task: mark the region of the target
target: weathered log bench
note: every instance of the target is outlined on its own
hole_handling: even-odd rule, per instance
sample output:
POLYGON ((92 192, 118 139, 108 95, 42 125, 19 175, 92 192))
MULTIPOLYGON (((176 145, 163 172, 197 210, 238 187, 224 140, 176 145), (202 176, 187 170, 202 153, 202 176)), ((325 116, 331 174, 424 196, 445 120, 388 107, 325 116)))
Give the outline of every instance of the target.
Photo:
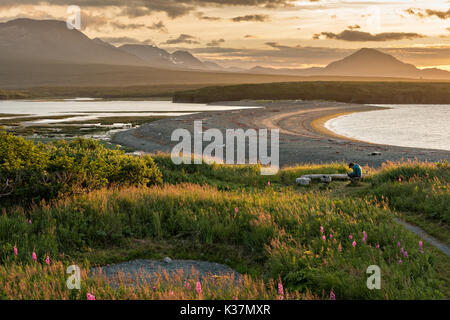
POLYGON ((309 175, 304 175, 299 178, 296 179, 296 183, 300 185, 309 185, 312 180, 319 180, 325 183, 329 183, 333 180, 351 180, 352 185, 353 184, 358 184, 362 177, 356 178, 352 178, 352 179, 346 174, 307 174, 309 175))

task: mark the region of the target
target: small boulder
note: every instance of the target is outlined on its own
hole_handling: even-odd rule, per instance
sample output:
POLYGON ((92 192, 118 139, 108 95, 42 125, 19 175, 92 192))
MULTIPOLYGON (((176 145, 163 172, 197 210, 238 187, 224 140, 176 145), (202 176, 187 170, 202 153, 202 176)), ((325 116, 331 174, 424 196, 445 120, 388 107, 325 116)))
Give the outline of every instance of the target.
POLYGON ((296 181, 297 184, 302 185, 309 185, 311 181, 311 179, 310 178, 302 177, 301 178, 297 178, 296 181))
POLYGON ((167 264, 168 264, 172 263, 172 259, 170 257, 166 257, 166 259, 165 257, 163 261, 167 264))

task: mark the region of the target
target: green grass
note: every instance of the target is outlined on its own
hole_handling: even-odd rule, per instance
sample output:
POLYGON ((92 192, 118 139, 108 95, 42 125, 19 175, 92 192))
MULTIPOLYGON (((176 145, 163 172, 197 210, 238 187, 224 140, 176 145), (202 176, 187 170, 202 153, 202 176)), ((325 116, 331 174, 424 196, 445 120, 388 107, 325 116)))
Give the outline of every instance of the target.
POLYGON ((393 299, 439 298, 445 296, 434 270, 434 261, 427 251, 424 255, 419 253, 418 238, 406 231, 392 220, 393 214, 381 205, 365 200, 351 199, 333 200, 323 194, 311 193, 301 194, 285 188, 281 194, 269 189, 247 194, 244 199, 239 192, 224 193, 214 188, 191 185, 167 186, 148 189, 138 188, 96 192, 39 208, 30 213, 33 222, 29 226, 22 210, 13 210, 2 216, 0 223, 3 247, 0 257, 11 258, 14 244, 19 248, 19 261, 32 263, 31 253, 34 249, 40 258, 46 255, 57 257, 62 252, 70 256, 72 252, 87 251, 91 248, 107 248, 111 246, 121 246, 129 238, 162 240, 167 241, 174 238, 187 240, 198 244, 206 259, 219 258, 216 252, 208 257, 210 251, 202 249, 207 246, 227 245, 229 256, 235 256, 233 248, 240 247, 250 254, 251 259, 228 261, 230 265, 242 273, 250 272, 268 281, 280 276, 286 288, 306 293, 307 288, 316 294, 332 290, 340 297, 350 299, 383 299, 387 296, 393 299), (384 289, 380 291, 371 291, 366 288, 364 270, 371 264, 378 264, 386 273, 384 289), (402 258, 396 244, 399 240, 409 253, 409 258, 402 258), (368 233, 367 243, 361 242, 363 230, 368 233), (354 249, 348 234, 353 234, 357 245, 354 249), (324 227, 327 240, 321 238, 320 225, 324 227), (401 264, 397 263, 400 258, 405 261, 401 264), (381 249, 374 248, 379 243, 381 249))
POLYGON ((362 103, 383 103, 387 104, 398 103, 406 104, 421 103, 427 103, 446 104, 450 103, 450 83, 402 82, 369 82, 343 81, 339 82, 327 81, 318 81, 316 82, 293 82, 237 85, 227 86, 214 86, 175 93, 173 97, 174 102, 206 103, 220 101, 238 101, 247 99, 256 100, 284 100, 288 99, 319 100, 332 100, 341 102, 362 103))
POLYGON ((365 193, 373 195, 379 199, 387 199, 392 209, 402 212, 406 220, 420 226, 426 230, 431 234, 444 241, 449 244, 450 232, 449 224, 450 222, 450 167, 447 162, 441 163, 422 163, 414 161, 410 161, 402 164, 396 163, 386 163, 379 172, 371 177, 371 188, 365 193))
MULTIPOLYGON (((31 206, 21 206, 19 202, 3 208, 0 214, 0 281, 11 283, 11 272, 25 284, 0 288, 0 298, 85 298, 86 292, 94 292, 98 298, 124 299, 185 297, 197 298, 192 291, 185 291, 177 280, 163 282, 162 287, 150 292, 143 287, 136 291, 126 287, 116 291, 110 288, 101 277, 88 279, 81 292, 70 294, 63 286, 62 266, 74 262, 80 265, 100 265, 142 258, 160 259, 166 256, 181 259, 195 259, 223 263, 250 277, 245 288, 236 289, 240 299, 277 299, 274 283, 281 282, 294 298, 327 298, 332 290, 338 299, 449 299, 449 259, 425 243, 423 254, 419 247, 419 238, 395 222, 394 218, 406 215, 395 212, 405 207, 414 208, 413 213, 434 229, 449 234, 443 227, 446 217, 442 202, 448 201, 448 192, 436 186, 448 185, 448 164, 411 162, 389 163, 377 170, 365 168, 369 176, 357 187, 349 187, 347 182, 333 182, 328 186, 318 183, 303 188, 293 185, 294 178, 307 173, 345 173, 348 167, 342 163, 318 165, 308 164, 283 169, 278 175, 268 177, 260 176, 260 166, 198 165, 174 166, 168 155, 156 155, 153 160, 162 174, 164 184, 148 187, 144 184, 130 185, 111 185, 107 188, 86 189, 80 194, 65 194, 31 206), (374 264, 380 266, 382 273, 382 290, 368 290, 366 286, 366 268, 374 264), (419 184, 430 200, 424 205, 413 191, 419 184), (41 297, 31 290, 35 284, 45 289, 41 297), (47 255, 52 259, 50 267, 45 266, 44 260, 47 255), (38 263, 32 261, 32 251, 37 253, 38 263), (400 252, 401 247, 409 253, 407 257, 400 252), (18 250, 18 256, 14 255, 14 245, 18 250), (56 284, 59 289, 52 289, 51 283, 56 284), (402 201, 395 201, 395 193, 402 201), (363 241, 364 231, 368 237, 363 241)), ((223 283, 205 284, 209 291, 205 299, 229 298, 234 294, 223 286, 230 281, 225 279, 223 283)), ((36 156, 31 163, 25 154, 10 154, 8 159, 17 158, 14 164, 32 167, 40 163, 36 156)), ((19 144, 15 151, 38 152, 33 145, 14 139, 19 144)), ((98 147, 85 142, 80 144, 95 151, 98 147)), ((67 145, 56 142, 52 147, 65 149, 67 145)))

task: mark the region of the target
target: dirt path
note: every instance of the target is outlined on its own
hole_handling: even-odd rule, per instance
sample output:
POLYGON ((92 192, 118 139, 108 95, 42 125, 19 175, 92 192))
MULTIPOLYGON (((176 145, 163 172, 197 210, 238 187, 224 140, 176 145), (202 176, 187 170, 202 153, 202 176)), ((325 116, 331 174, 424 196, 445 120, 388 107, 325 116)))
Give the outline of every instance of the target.
POLYGON ((395 221, 403 226, 410 231, 414 233, 422 238, 437 249, 442 252, 449 257, 450 257, 450 247, 447 245, 441 242, 435 238, 427 234, 425 231, 418 227, 403 221, 399 219, 395 218, 395 221))

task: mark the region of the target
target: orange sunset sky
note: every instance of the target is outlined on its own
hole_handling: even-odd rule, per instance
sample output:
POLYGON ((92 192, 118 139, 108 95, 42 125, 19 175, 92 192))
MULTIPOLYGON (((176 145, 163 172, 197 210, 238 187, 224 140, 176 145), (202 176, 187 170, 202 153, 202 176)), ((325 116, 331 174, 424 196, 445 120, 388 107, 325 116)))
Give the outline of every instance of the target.
POLYGON ((438 67, 450 71, 450 0, 416 1, 363 1, 349 0, 345 1, 329 0, 302 1, 290 0, 162 0, 50 0, 46 1, 26 0, 0 0, 0 23, 17 18, 52 19, 66 20, 68 16, 67 9, 68 5, 78 5, 81 9, 82 32, 91 38, 98 37, 113 44, 137 43, 155 45, 169 51, 180 49, 188 50, 199 58, 217 62, 225 66, 244 67, 262 66, 296 68, 322 66, 345 56, 362 47, 377 48, 417 67, 438 67))

